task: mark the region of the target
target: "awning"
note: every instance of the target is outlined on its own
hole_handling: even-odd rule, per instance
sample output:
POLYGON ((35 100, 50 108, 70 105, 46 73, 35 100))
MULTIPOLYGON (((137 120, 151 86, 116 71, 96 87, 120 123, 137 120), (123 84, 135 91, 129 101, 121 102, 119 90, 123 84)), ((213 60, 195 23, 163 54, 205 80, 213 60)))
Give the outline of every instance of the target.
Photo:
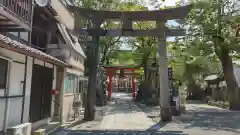
POLYGON ((74 35, 68 31, 67 31, 66 27, 62 24, 61 23, 57 23, 58 28, 67 44, 78 53, 84 57, 85 59, 86 57, 86 56, 83 50, 82 49, 81 45, 78 43, 78 37, 74 35))
POLYGON ((2 47, 15 52, 19 53, 36 58, 37 59, 47 62, 60 66, 67 67, 71 68, 72 66, 56 58, 45 53, 41 51, 24 44, 21 43, 8 37, 1 34, 0 35, 0 47, 2 47))

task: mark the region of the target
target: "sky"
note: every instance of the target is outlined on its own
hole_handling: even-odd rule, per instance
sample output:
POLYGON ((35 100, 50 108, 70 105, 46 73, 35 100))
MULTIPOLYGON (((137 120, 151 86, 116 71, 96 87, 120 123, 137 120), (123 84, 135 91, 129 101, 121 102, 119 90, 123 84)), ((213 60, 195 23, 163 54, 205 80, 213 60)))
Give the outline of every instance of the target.
MULTIPOLYGON (((161 3, 162 8, 163 7, 166 6, 175 6, 177 2, 181 1, 179 0, 165 0, 165 2, 161 3)), ((156 8, 154 8, 154 7, 150 2, 150 0, 142 0, 143 5, 147 5, 148 9, 151 10, 156 10, 156 8)), ((177 23, 172 20, 170 20, 166 23, 169 25, 173 25, 173 26, 175 25, 176 27, 177 23)), ((129 48, 127 44, 123 44, 121 48, 121 49, 126 50, 130 50, 128 49, 132 50, 130 49, 132 48, 129 48)), ((174 41, 175 37, 169 37, 168 36, 167 41, 174 41)), ((157 0, 159 1, 161 0, 157 0)))
MULTIPOLYGON (((158 2, 162 4, 160 5, 163 6, 175 6, 177 2, 181 1, 179 0, 164 0, 166 1, 162 3, 163 2, 158 2)), ((150 3, 150 0, 142 0, 142 2, 148 6, 149 10, 153 10, 157 8, 153 8, 155 7, 150 3)), ((161 0, 157 0, 159 1, 161 0)))

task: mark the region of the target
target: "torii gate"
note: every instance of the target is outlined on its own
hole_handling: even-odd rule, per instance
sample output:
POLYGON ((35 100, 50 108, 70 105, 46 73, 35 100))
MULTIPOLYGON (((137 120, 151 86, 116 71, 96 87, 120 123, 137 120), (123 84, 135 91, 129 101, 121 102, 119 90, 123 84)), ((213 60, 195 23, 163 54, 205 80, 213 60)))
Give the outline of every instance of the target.
MULTIPOLYGON (((167 59, 166 36, 181 36, 185 35, 185 31, 182 29, 166 29, 165 24, 167 20, 180 19, 184 19, 190 10, 190 8, 193 6, 191 5, 184 6, 175 8, 161 10, 149 11, 123 11, 125 12, 117 11, 109 11, 86 9, 73 6, 69 6, 69 10, 71 10, 78 18, 74 21, 79 22, 77 19, 91 20, 94 25, 93 28, 85 29, 76 27, 74 30, 79 34, 87 35, 92 37, 92 41, 84 43, 89 43, 92 47, 91 59, 92 63, 95 66, 90 67, 90 71, 91 75, 89 77, 89 92, 88 90, 89 97, 96 95, 96 80, 97 68, 99 64, 98 55, 99 57, 99 42, 100 36, 157 36, 159 44, 158 48, 158 52, 159 58, 158 58, 160 65, 159 64, 160 84, 160 99, 161 111, 160 113, 162 121, 170 121, 172 118, 170 104, 170 93, 168 79, 168 63, 167 59), (158 26, 154 29, 146 30, 134 30, 132 27, 133 21, 155 21, 158 26), (122 22, 122 29, 106 30, 100 28, 101 23, 105 20, 111 20, 118 20, 122 22)), ((89 104, 93 104, 96 102, 89 99, 89 104)), ((89 109, 94 110, 93 107, 89 109)))
POLYGON ((107 73, 108 78, 109 80, 107 88, 108 94, 108 99, 110 99, 112 95, 112 80, 113 76, 118 75, 122 76, 120 75, 124 74, 122 75, 129 75, 133 78, 131 78, 132 88, 132 96, 134 101, 136 97, 136 85, 134 79, 135 81, 135 76, 136 74, 134 73, 135 71, 139 66, 131 66, 133 67, 127 66, 104 66, 104 68, 107 73), (128 71, 132 72, 130 74, 128 73, 124 73, 126 72, 121 73, 121 71, 128 71), (118 70, 120 70, 120 73, 119 74, 115 72, 118 70))

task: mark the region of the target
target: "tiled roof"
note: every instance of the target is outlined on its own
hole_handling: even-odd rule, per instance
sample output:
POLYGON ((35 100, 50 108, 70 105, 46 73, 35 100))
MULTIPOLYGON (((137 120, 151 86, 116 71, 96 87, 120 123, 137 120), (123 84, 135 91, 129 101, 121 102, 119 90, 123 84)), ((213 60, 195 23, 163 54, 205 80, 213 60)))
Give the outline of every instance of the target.
POLYGON ((0 46, 7 49, 23 54, 34 57, 40 60, 41 60, 58 65, 60 66, 71 67, 70 65, 56 58, 45 53, 41 51, 26 45, 19 42, 8 37, 1 34, 0 35, 0 46))

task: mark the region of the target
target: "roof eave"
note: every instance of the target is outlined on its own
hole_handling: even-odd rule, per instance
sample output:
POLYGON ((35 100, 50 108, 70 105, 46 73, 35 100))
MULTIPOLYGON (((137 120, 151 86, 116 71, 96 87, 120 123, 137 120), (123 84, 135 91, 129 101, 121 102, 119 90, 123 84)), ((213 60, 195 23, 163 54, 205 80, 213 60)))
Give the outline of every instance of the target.
POLYGON ((22 54, 36 58, 40 60, 54 64, 60 66, 70 68, 72 68, 72 66, 58 59, 43 52, 31 47, 14 40, 6 36, 0 34, 0 47, 16 52, 22 54))

